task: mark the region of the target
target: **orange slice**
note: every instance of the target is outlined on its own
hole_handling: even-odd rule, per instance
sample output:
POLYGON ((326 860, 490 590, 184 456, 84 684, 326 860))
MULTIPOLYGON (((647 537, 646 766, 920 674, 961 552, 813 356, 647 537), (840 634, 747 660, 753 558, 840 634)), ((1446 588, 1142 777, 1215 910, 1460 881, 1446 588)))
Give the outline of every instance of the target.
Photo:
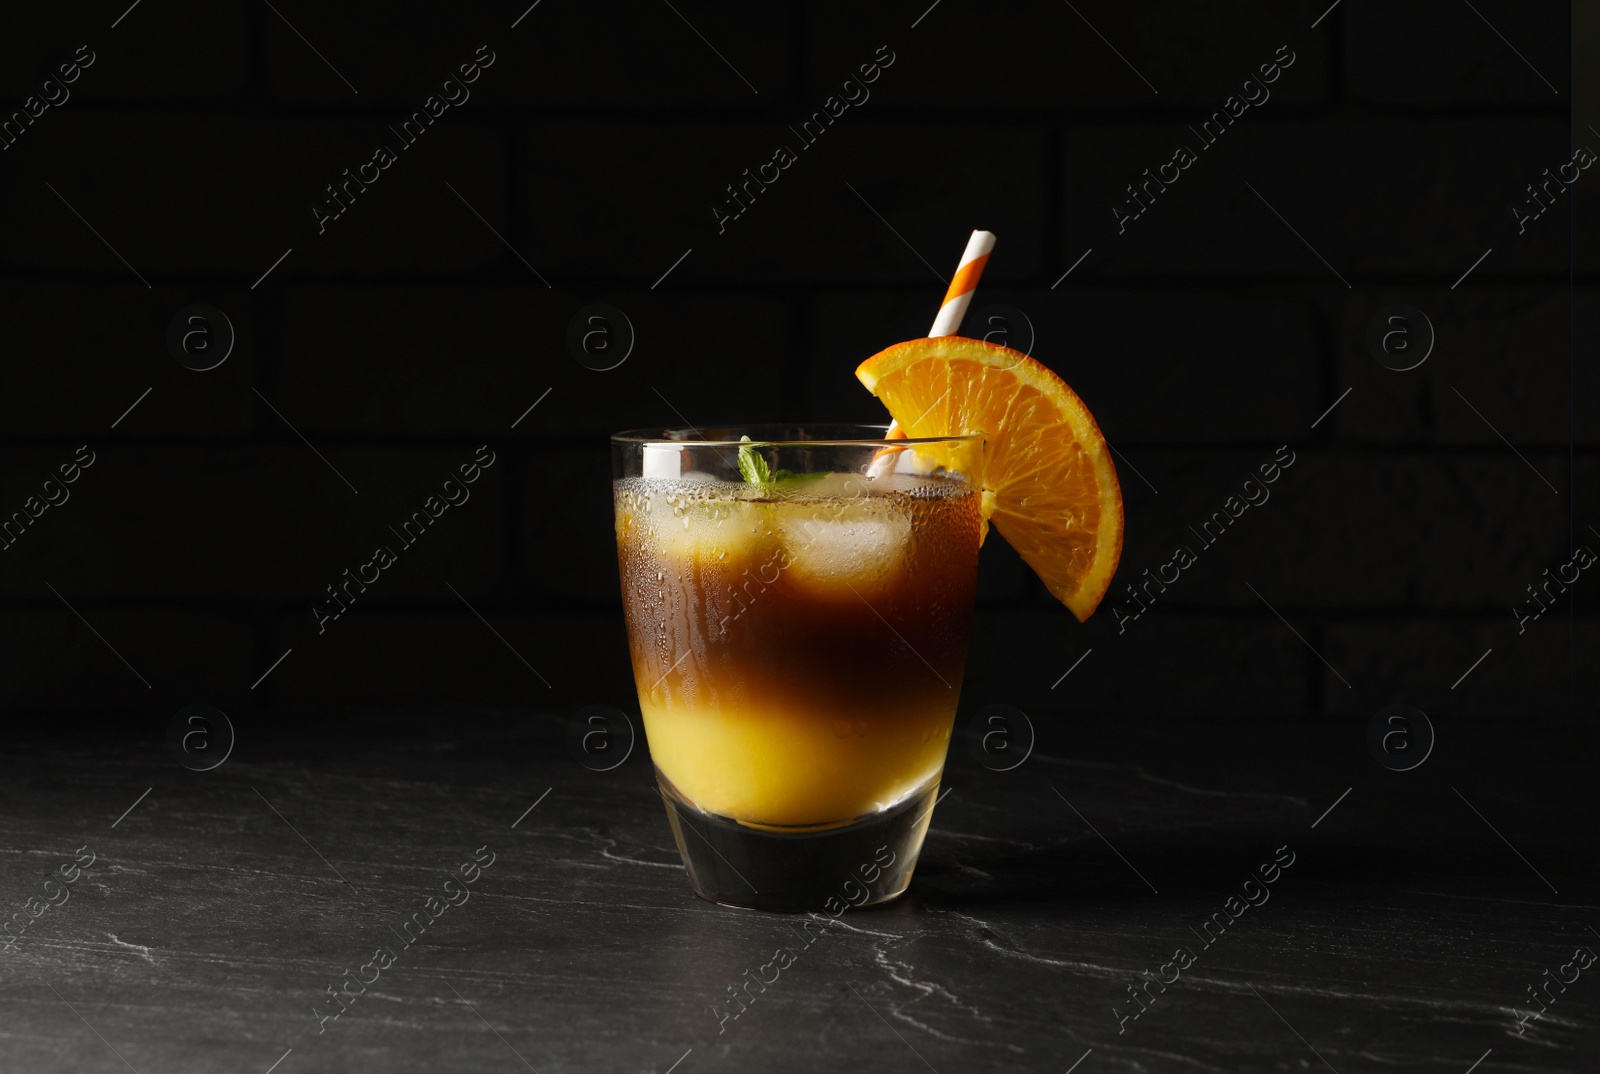
POLYGON ((1056 597, 1082 622, 1095 610, 1108 589, 1120 557, 1123 529, 1122 497, 1109 447, 1085 404, 1061 378, 1029 355, 983 341, 951 336, 900 342, 868 359, 855 371, 859 380, 882 401, 908 437, 984 434, 982 473, 973 476, 983 489, 983 512, 1056 597))

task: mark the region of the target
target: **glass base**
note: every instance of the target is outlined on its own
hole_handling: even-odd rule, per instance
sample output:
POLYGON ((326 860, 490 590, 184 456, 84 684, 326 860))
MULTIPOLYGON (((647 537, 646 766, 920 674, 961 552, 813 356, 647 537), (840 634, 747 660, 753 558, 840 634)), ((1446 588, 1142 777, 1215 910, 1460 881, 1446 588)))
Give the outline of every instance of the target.
POLYGON ((937 775, 897 805, 845 825, 819 830, 748 827, 735 820, 703 811, 692 803, 657 769, 656 774, 676 843, 695 894, 712 902, 744 908, 797 912, 841 913, 843 908, 882 904, 899 897, 908 887, 928 827, 939 784, 937 775))

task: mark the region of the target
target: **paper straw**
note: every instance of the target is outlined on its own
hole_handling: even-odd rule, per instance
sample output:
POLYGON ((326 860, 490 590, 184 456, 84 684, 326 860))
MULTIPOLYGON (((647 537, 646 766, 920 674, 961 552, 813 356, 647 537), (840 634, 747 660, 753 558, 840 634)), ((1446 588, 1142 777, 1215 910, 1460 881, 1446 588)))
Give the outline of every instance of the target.
MULTIPOLYGON (((957 270, 950 283, 944 300, 929 332, 929 338, 955 335, 960 326, 997 239, 992 232, 975 230, 971 234, 957 270)), ((907 436, 896 421, 892 420, 885 435, 885 439, 899 439, 907 436)))
POLYGON ((951 281, 944 300, 929 332, 929 338, 956 335, 996 240, 995 234, 987 231, 973 230, 956 272, 951 281))

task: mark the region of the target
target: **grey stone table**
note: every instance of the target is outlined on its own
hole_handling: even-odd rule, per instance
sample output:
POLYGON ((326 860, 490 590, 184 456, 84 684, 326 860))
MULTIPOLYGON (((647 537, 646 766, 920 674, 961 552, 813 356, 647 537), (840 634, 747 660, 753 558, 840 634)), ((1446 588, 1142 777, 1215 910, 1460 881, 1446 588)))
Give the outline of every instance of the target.
POLYGON ((0 898, 15 938, 0 954, 0 1071, 16 1072, 607 1071, 1239 1071, 1592 1071, 1600 1068, 1600 970, 1576 949, 1598 951, 1591 735, 1510 720, 1443 726, 1433 755, 1415 771, 1390 772, 1368 756, 1364 724, 1122 724, 1037 712, 1038 748, 1015 770, 981 767, 958 740, 917 878, 901 902, 805 929, 804 918, 721 908, 696 899, 686 886, 642 749, 612 772, 590 772, 567 755, 564 714, 531 714, 460 706, 412 711, 296 711, 238 722, 238 743, 225 765, 199 774, 174 764, 149 719, 114 734, 12 736, 0 760, 0 898))

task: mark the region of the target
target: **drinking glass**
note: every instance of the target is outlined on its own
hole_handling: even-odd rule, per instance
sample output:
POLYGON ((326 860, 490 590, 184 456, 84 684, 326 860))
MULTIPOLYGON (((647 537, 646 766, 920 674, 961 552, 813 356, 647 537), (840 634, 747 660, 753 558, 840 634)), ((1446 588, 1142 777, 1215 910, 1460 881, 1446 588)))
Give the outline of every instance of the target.
POLYGON ((981 491, 971 479, 982 451, 981 436, 885 440, 882 426, 755 426, 630 431, 612 437, 616 531, 628 639, 647 741, 674 837, 694 892, 711 901, 750 908, 812 911, 885 902, 905 892, 930 819, 952 730, 966 654, 981 531, 981 491))

